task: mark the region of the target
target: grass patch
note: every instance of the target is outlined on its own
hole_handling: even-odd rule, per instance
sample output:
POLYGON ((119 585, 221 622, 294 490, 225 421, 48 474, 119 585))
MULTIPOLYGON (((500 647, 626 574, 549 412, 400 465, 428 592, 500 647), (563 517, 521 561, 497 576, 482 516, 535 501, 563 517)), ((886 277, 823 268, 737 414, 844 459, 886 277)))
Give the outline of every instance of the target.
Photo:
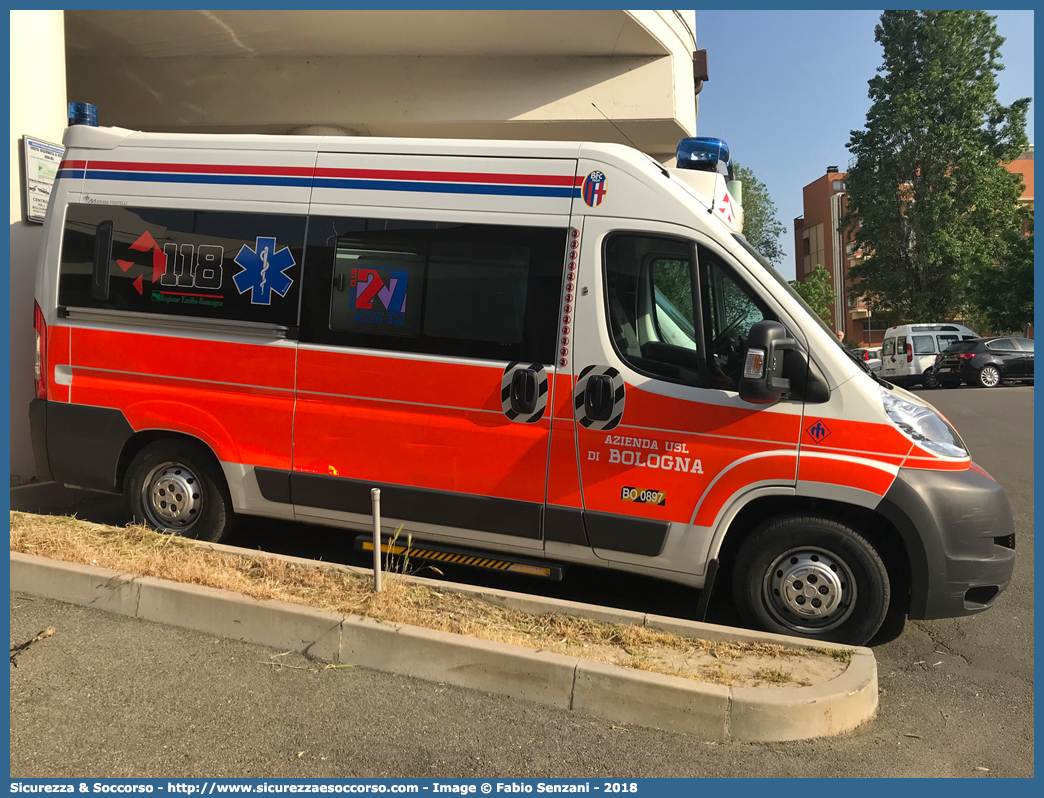
POLYGON ((847 664, 851 661, 854 652, 850 649, 834 649, 829 652, 830 655, 835 661, 847 664))
POLYGON ((793 675, 778 669, 764 668, 756 671, 755 676, 758 680, 775 684, 784 684, 794 682, 793 675))
POLYGON ((756 679, 756 673, 784 673, 773 662, 803 668, 802 661, 828 662, 838 652, 791 648, 775 644, 725 642, 688 638, 638 625, 608 623, 557 614, 530 614, 500 607, 482 600, 413 583, 394 573, 384 573, 382 592, 372 591, 372 578, 331 568, 288 563, 279 559, 237 555, 208 550, 180 537, 161 535, 141 526, 118 528, 85 522, 73 517, 42 516, 11 511, 11 550, 63 561, 101 566, 122 572, 233 591, 259 599, 273 599, 386 621, 421 627, 720 684, 740 684, 753 681, 784 683, 770 678, 756 679))

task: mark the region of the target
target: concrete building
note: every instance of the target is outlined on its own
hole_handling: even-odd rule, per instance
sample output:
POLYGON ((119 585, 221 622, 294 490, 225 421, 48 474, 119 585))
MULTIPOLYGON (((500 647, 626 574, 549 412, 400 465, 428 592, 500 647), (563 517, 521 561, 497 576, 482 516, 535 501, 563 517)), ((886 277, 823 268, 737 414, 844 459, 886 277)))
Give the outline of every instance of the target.
MULTIPOLYGON (((828 166, 825 174, 803 188, 803 215, 795 219, 793 224, 796 279, 803 283, 819 264, 827 271, 835 295, 830 324, 835 331, 843 332, 845 341, 856 348, 881 345, 885 329, 898 321, 885 318, 875 318, 862 300, 852 298, 845 293, 851 284, 848 275, 849 269, 861 261, 864 253, 855 246, 853 229, 839 230, 840 222, 847 210, 848 195, 845 190, 846 173, 835 166, 828 166)), ((1021 202, 1032 207, 1034 186, 1033 151, 1031 147, 1017 159, 1006 165, 1009 171, 1022 175, 1024 185, 1021 202)))
POLYGON ((594 10, 564 11, 13 11, 11 20, 11 463, 14 474, 29 475, 34 470, 26 414, 32 391, 33 351, 32 316, 34 272, 41 227, 24 221, 20 172, 22 135, 59 143, 66 125, 67 101, 91 102, 99 107, 99 124, 151 131, 586 140, 630 143, 666 163, 671 163, 678 139, 696 134, 697 98, 706 61, 696 56, 695 11, 594 10))

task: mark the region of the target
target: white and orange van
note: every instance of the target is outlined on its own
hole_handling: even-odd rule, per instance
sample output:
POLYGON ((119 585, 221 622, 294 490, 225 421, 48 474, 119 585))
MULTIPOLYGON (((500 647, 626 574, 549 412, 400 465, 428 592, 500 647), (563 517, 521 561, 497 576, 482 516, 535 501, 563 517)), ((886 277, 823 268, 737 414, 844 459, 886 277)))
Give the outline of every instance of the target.
MULTIPOLYGON (((78 125, 70 128, 48 215, 36 289, 39 370, 30 417, 39 473, 71 486, 123 493, 135 518, 161 531, 219 540, 241 516, 263 516, 365 531, 370 525, 370 488, 380 487, 387 531, 402 524, 424 556, 551 575, 570 562, 626 570, 709 590, 716 572, 727 574, 744 620, 768 630, 857 644, 870 639, 891 609, 919 619, 960 616, 988 609, 1011 580, 1014 554, 1013 523, 1004 491, 972 461, 958 433, 930 405, 869 375, 740 234, 740 210, 722 170, 667 169, 634 149, 610 144, 237 135, 171 135, 78 125)), ((685 140, 682 166, 703 166, 692 140, 685 140)))

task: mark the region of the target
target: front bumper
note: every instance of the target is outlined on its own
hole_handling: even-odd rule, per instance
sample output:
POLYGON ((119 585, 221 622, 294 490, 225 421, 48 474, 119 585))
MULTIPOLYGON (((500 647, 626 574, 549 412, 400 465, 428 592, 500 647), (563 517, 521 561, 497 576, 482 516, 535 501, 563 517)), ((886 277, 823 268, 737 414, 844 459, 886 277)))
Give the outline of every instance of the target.
POLYGON ((970 615, 989 609, 1010 582, 1014 566, 1014 526, 1010 506, 1002 487, 983 472, 975 469, 960 472, 900 469, 896 479, 877 509, 896 526, 904 540, 910 564, 911 588, 909 616, 918 620, 970 615))

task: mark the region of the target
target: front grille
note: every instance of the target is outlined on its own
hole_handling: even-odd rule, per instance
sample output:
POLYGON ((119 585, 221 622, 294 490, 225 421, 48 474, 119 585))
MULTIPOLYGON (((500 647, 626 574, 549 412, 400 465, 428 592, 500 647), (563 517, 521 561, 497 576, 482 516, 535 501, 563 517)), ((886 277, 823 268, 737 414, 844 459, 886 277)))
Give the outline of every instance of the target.
POLYGON ((994 537, 995 544, 1013 550, 1015 549, 1015 534, 1010 534, 1010 535, 998 537, 994 537))

